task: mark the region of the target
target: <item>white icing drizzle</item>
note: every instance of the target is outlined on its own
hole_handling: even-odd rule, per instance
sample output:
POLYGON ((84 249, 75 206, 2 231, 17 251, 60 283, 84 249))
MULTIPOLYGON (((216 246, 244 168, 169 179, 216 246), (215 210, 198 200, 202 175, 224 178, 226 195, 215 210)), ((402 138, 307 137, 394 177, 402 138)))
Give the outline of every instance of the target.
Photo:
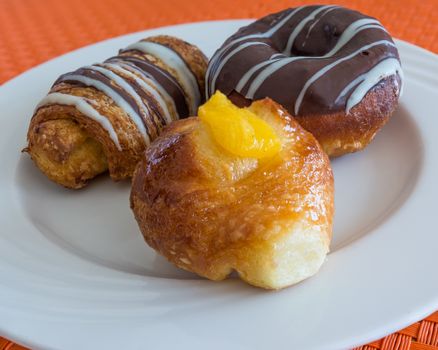
MULTIPOLYGON (((380 24, 372 24, 364 26, 363 27, 367 27, 363 29, 378 29, 388 33, 386 29, 379 23, 380 24)), ((362 29, 362 28, 361 26, 358 31, 361 31, 362 29)))
MULTIPOLYGON (((280 60, 266 61, 269 65, 259 73, 251 83, 246 94, 245 93, 246 98, 253 99, 255 94, 264 81, 276 71, 286 65, 294 61, 304 59, 307 57, 300 57, 288 57, 280 60)), ((242 91, 236 89, 239 93, 242 91)))
POLYGON ((60 93, 50 93, 41 100, 36 109, 49 105, 54 105, 54 104, 74 106, 78 111, 85 115, 89 118, 99 123, 108 133, 110 137, 120 152, 122 150, 118 138, 117 134, 109 120, 104 116, 102 115, 90 105, 90 102, 96 104, 98 103, 96 101, 77 96, 60 93))
POLYGON ((174 70, 177 76, 190 100, 190 113, 195 116, 197 108, 201 102, 201 97, 196 77, 189 68, 184 60, 174 51, 166 46, 153 42, 141 41, 131 45, 124 49, 125 51, 130 50, 137 50, 156 57, 174 70))
POLYGON ((324 67, 314 74, 310 79, 306 81, 296 100, 294 110, 295 115, 298 115, 299 110, 303 99, 305 94, 310 86, 312 84, 331 69, 341 63, 345 61, 350 59, 358 54, 363 51, 371 48, 378 45, 386 45, 396 47, 392 42, 385 40, 381 40, 376 42, 366 45, 362 47, 350 54, 339 59, 324 67))
POLYGON ((321 57, 331 57, 337 52, 346 44, 358 33, 364 30, 372 28, 377 28, 386 32, 385 27, 381 26, 380 22, 374 19, 365 18, 356 21, 349 25, 344 31, 333 48, 333 49, 323 56, 321 57))
POLYGON ((306 42, 309 37, 311 32, 313 29, 326 14, 334 10, 339 8, 339 6, 332 6, 324 11, 319 17, 319 18, 312 23, 309 27, 306 34, 304 42, 302 44, 303 48, 304 47, 306 42))
POLYGON ((366 73, 360 76, 360 80, 355 83, 362 82, 358 85, 357 85, 348 99, 346 105, 346 113, 347 113, 364 98, 368 91, 380 81, 392 75, 398 74, 403 82, 403 74, 400 63, 397 59, 393 58, 389 58, 382 61, 366 73))
POLYGON ((174 99, 167 91, 153 76, 149 74, 145 74, 143 70, 137 67, 136 65, 129 62, 121 61, 117 61, 118 65, 123 67, 126 69, 131 70, 138 73, 143 79, 151 85, 155 87, 162 97, 166 102, 166 105, 171 105, 172 111, 174 111, 169 114, 176 117, 172 117, 172 121, 178 119, 181 117, 178 112, 174 99))
POLYGON ((365 74, 362 74, 353 80, 342 90, 338 96, 335 101, 335 104, 339 102, 347 93, 351 91, 351 89, 361 82, 364 78, 365 74))
POLYGON ((274 59, 278 57, 286 57, 284 54, 280 53, 275 53, 277 54, 273 54, 270 58, 270 60, 274 59))
POLYGON ((273 27, 268 30, 264 33, 260 34, 262 36, 260 37, 266 38, 270 37, 274 34, 286 23, 297 13, 310 6, 307 5, 305 6, 297 7, 286 16, 273 27))
MULTIPOLYGON (((371 24, 380 23, 376 20, 372 19, 361 19, 354 22, 347 27, 340 37, 338 41, 334 47, 327 54, 320 56, 312 57, 312 59, 321 59, 331 57, 334 55, 346 44, 359 32, 363 30, 368 29, 367 25, 371 24)), ((252 99, 261 85, 265 82, 264 81, 279 69, 288 64, 297 60, 309 58, 304 56, 296 56, 294 57, 288 57, 278 61, 270 62, 272 64, 262 70, 252 82, 245 96, 248 98, 252 99)), ((378 28, 384 29, 383 27, 379 26, 378 28)), ((235 90, 241 93, 241 90, 235 90)))
POLYGON ((245 73, 239 81, 237 85, 236 86, 236 91, 241 92, 253 74, 258 70, 273 62, 280 60, 279 58, 275 58, 280 54, 276 54, 271 56, 269 60, 260 63, 254 66, 245 73))
POLYGON ((172 119, 166 103, 156 89, 155 85, 152 86, 147 83, 143 79, 138 77, 138 76, 127 69, 117 62, 111 63, 105 63, 105 66, 121 74, 123 74, 135 80, 136 83, 144 90, 151 94, 155 100, 159 105, 164 114, 164 117, 167 123, 171 123, 172 119))
POLYGON ((237 53, 242 50, 248 47, 253 46, 260 45, 265 46, 269 46, 268 44, 261 42, 256 41, 254 42, 248 42, 238 46, 238 47, 233 50, 221 60, 219 65, 214 75, 213 76, 211 83, 214 87, 215 84, 219 74, 223 67, 228 61, 231 58, 237 53))
MULTIPOLYGON (((302 6, 296 8, 292 11, 275 25, 264 33, 251 34, 246 36, 241 37, 232 41, 222 48, 216 52, 212 58, 210 63, 207 69, 206 76, 206 85, 205 89, 206 97, 208 97, 215 92, 215 84, 208 84, 209 80, 210 82, 211 71, 213 68, 222 57, 226 50, 233 45, 242 41, 255 38, 261 39, 268 38, 275 34, 281 27, 291 19, 294 15, 308 6, 302 6)), ((214 74, 219 76, 220 70, 214 74)))
POLYGON ((289 37, 287 44, 283 52, 285 54, 290 54, 291 50, 292 47, 296 38, 308 22, 314 20, 317 15, 321 12, 327 9, 333 8, 335 6, 325 5, 327 6, 322 6, 313 11, 298 24, 294 29, 289 37))
MULTIPOLYGON (((65 77, 65 80, 77 81, 89 86, 91 86, 103 92, 114 101, 114 103, 124 110, 135 124, 147 143, 150 143, 150 138, 143 122, 142 118, 122 96, 115 90, 98 80, 77 74, 70 74, 65 77)), ((86 66, 82 68, 96 71, 101 73, 113 81, 128 94, 132 96, 131 91, 129 91, 134 89, 120 77, 114 73, 102 67, 92 66, 86 66), (127 84, 130 88, 125 88, 127 84)), ((142 103, 141 98, 139 103, 142 103)))

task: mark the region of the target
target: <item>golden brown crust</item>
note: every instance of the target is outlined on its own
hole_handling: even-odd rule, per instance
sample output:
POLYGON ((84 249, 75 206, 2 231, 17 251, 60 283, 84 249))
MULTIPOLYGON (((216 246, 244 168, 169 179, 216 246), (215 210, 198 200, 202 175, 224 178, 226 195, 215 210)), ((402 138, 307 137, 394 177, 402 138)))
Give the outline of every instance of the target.
POLYGON ((250 109, 271 124, 281 138, 283 147, 279 154, 268 161, 240 158, 229 155, 216 144, 198 118, 190 118, 171 124, 146 152, 145 156, 136 168, 131 195, 131 206, 147 243, 179 267, 192 271, 213 280, 224 279, 234 269, 249 283, 266 288, 281 288, 293 282, 280 282, 273 271, 283 263, 277 261, 280 242, 296 235, 316 234, 325 256, 331 236, 333 208, 333 177, 328 159, 312 135, 304 130, 280 106, 268 99, 252 103, 250 109))
POLYGON ((78 189, 84 186, 88 180, 108 170, 108 165, 106 157, 101 145, 95 139, 90 137, 86 132, 82 130, 76 122, 70 119, 58 119, 43 122, 37 125, 30 135, 28 151, 35 162, 42 171, 54 181, 66 187, 78 189))
POLYGON ((372 140, 378 131, 385 125, 396 108, 398 103, 398 93, 400 84, 394 81, 395 77, 390 77, 380 83, 371 90, 358 105, 352 108, 349 114, 342 112, 325 115, 312 115, 295 118, 304 128, 312 133, 320 143, 327 154, 332 157, 336 157, 348 153, 359 151, 366 147, 372 140))

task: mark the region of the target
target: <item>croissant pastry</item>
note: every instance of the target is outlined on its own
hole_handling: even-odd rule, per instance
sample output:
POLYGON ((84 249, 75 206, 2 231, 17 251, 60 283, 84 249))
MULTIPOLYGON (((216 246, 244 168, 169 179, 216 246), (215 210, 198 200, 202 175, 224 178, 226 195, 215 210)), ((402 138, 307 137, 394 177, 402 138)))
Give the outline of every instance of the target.
POLYGON ((235 270, 243 280, 255 286, 271 289, 279 289, 298 282, 316 273, 323 262, 328 251, 332 233, 333 203, 333 176, 328 158, 314 137, 300 126, 281 106, 269 99, 253 102, 249 108, 239 109, 218 92, 199 111, 199 118, 193 117, 172 123, 150 146, 136 168, 131 194, 131 207, 144 237, 147 243, 170 261, 179 267, 213 280, 222 280, 235 270))
POLYGON ((143 151, 160 133, 163 127, 175 120, 195 114, 199 105, 203 101, 204 79, 207 62, 205 55, 196 47, 182 40, 168 36, 154 36, 133 44, 120 51, 119 55, 111 58, 102 63, 83 67, 75 71, 60 76, 52 87, 49 93, 38 105, 31 120, 27 135, 28 143, 26 150, 39 168, 48 178, 59 184, 69 188, 76 189, 84 187, 89 180, 102 173, 108 171, 113 180, 120 180, 131 177, 143 151))

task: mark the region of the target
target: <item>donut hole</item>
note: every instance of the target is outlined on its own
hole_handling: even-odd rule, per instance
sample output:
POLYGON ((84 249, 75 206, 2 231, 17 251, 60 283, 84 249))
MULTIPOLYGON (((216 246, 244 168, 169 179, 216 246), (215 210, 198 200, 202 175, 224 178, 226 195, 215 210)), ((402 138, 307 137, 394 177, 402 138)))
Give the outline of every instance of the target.
POLYGON ((327 38, 328 37, 339 37, 340 33, 337 30, 337 29, 336 25, 332 25, 332 24, 327 23, 323 26, 323 30, 327 38))
POLYGON ((252 102, 252 100, 247 98, 235 90, 233 89, 231 93, 227 96, 235 105, 241 108, 250 106, 252 102))
POLYGON ((324 23, 317 26, 311 31, 304 31, 297 37, 295 42, 291 49, 289 56, 294 57, 294 56, 309 57, 309 58, 316 57, 320 57, 326 55, 337 43, 342 33, 339 29, 338 26, 330 23, 324 23))

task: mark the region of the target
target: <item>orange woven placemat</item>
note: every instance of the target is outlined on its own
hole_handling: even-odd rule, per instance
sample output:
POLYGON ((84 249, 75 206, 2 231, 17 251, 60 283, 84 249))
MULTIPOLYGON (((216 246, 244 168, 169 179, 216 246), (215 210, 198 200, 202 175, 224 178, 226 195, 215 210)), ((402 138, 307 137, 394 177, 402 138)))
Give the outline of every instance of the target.
POLYGON ((0 84, 37 64, 73 49, 111 37, 148 28, 179 23, 217 19, 238 18, 254 18, 288 7, 309 3, 335 3, 353 8, 379 18, 393 36, 409 41, 438 53, 438 0, 337 0, 333 1, 311 0, 217 0, 213 1, 199 0, 66 0, 0 0, 0 84))
MULTIPOLYGON (((28 69, 49 59, 82 46, 115 36, 159 26, 189 22, 219 19, 242 18, 255 18, 288 7, 313 3, 334 3, 356 9, 380 19, 393 36, 414 43, 438 54, 438 0, 349 0, 325 1, 267 0, 217 0, 213 1, 199 0, 115 0, 21 0, 0 0, 0 84, 28 69)), ((427 318, 385 338, 356 349, 365 350, 381 349, 392 350, 438 350, 438 311, 427 318)), ((0 337, 0 350, 21 350, 25 348, 0 337)))
MULTIPOLYGON (((421 321, 413 324, 393 334, 363 346, 353 349, 354 350, 434 350, 438 350, 438 312, 435 313, 421 321)), ((0 350, 27 350, 26 348, 0 337, 0 350)))

